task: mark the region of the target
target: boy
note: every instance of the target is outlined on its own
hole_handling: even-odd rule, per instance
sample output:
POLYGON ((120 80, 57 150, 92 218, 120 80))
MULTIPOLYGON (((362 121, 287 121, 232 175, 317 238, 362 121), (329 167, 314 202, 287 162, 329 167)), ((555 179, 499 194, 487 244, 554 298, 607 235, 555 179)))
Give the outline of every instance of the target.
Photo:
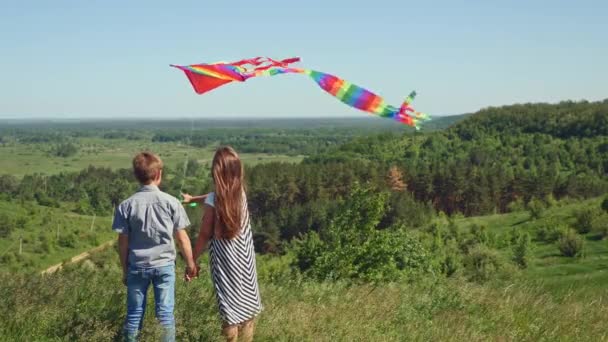
POLYGON ((175 287, 175 262, 176 254, 174 239, 180 246, 187 264, 186 281, 196 276, 196 266, 193 260, 190 240, 185 230, 190 224, 187 214, 179 201, 175 198, 159 190, 162 177, 163 164, 159 157, 149 152, 143 152, 136 155, 133 160, 133 173, 142 186, 138 191, 116 208, 112 229, 118 233, 119 253, 123 271, 123 282, 127 287, 127 314, 124 329, 126 341, 135 341, 143 323, 148 286, 152 283, 154 290, 156 316, 163 329, 162 341, 175 341, 174 305, 175 287))

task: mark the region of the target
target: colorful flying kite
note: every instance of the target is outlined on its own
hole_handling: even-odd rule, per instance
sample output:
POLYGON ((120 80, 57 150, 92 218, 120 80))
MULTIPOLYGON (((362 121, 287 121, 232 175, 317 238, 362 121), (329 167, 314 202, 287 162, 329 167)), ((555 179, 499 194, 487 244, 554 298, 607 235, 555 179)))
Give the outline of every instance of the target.
POLYGON ((384 117, 392 118, 402 123, 418 128, 421 121, 431 119, 425 114, 414 110, 410 105, 417 93, 412 92, 400 107, 389 105, 379 96, 365 89, 330 74, 312 70, 290 67, 292 63, 299 62, 300 58, 291 58, 278 61, 269 58, 258 57, 230 63, 222 62, 184 66, 170 65, 184 71, 196 93, 202 94, 233 81, 243 82, 252 77, 265 76, 271 76, 288 73, 296 73, 308 75, 324 90, 349 106, 384 117))

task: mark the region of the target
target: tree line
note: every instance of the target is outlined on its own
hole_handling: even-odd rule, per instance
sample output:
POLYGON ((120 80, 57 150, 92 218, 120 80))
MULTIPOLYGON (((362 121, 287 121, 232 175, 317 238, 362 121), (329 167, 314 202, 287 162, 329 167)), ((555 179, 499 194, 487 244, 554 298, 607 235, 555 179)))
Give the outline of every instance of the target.
MULTIPOLYGON (((280 252, 285 242, 312 231, 321 231, 331 223, 340 202, 357 183, 387 193, 386 209, 378 224, 379 228, 400 225, 410 227, 424 226, 438 211, 450 215, 461 214, 467 216, 506 212, 529 207, 533 203, 547 204, 563 197, 586 198, 602 195, 608 191, 608 139, 607 130, 608 101, 598 102, 521 105, 485 109, 443 131, 422 134, 386 133, 362 137, 313 155, 298 164, 278 162, 248 166, 246 171, 250 208, 254 219, 256 249, 265 252, 280 252)), ((77 212, 109 213, 114 206, 136 189, 130 170, 115 170, 91 167, 78 173, 63 173, 55 176, 29 175, 19 181, 9 176, 0 176, 0 191, 12 198, 20 198, 50 205, 63 201, 75 202, 77 212)), ((185 166, 167 170, 163 189, 177 196, 181 190, 199 194, 211 189, 208 166, 191 161, 185 166)), ((266 139, 254 132, 247 140, 266 139)))

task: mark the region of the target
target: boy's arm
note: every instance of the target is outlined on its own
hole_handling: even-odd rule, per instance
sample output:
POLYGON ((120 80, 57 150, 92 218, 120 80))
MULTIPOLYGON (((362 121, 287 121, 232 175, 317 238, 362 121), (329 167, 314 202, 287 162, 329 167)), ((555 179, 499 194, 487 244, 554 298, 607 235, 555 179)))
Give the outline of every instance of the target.
POLYGON ((128 261, 129 231, 129 222, 125 214, 125 209, 122 204, 115 208, 114 217, 113 221, 112 228, 118 234, 119 256, 123 272, 123 284, 126 285, 126 280, 128 269, 128 261))
POLYGON ((119 255, 122 268, 123 272, 123 284, 126 285, 126 281, 128 269, 128 242, 129 238, 127 234, 119 234, 118 239, 119 251, 119 255))
POLYGON ((189 280, 196 276, 196 265, 193 259, 192 251, 191 242, 187 233, 185 229, 178 229, 175 234, 175 238, 182 252, 182 254, 185 259, 187 266, 187 270, 186 279, 189 280))

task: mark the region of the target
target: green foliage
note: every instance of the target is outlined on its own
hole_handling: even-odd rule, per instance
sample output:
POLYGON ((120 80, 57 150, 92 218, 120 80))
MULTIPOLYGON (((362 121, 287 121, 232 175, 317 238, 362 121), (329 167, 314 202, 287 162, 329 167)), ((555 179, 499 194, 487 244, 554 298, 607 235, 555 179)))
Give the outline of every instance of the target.
POLYGON ((521 268, 527 268, 529 264, 530 258, 531 239, 529 234, 526 233, 521 235, 518 242, 513 248, 513 259, 516 264, 521 268))
POLYGON ((63 143, 55 146, 51 152, 54 155, 58 157, 67 158, 76 155, 78 151, 78 147, 72 143, 70 142, 68 143, 63 143))
POLYGON ((531 219, 534 220, 541 218, 546 208, 545 204, 541 201, 535 198, 528 203, 527 207, 530 214, 531 219))
POLYGON ((483 225, 473 224, 470 228, 470 232, 473 237, 472 241, 474 245, 475 244, 483 244, 487 245, 491 241, 490 240, 487 227, 483 225))
POLYGON ((608 238, 608 215, 604 214, 606 215, 604 215, 598 219, 594 225, 594 229, 593 231, 598 234, 601 239, 605 239, 608 238))
POLYGON ((7 271, 18 273, 40 271, 115 238, 115 234, 110 229, 111 217, 96 216, 95 225, 91 231, 92 217, 80 216, 61 208, 53 208, 43 207, 27 202, 22 204, 0 201, 0 233, 7 233, 10 235, 0 237, 0 257, 4 256, 0 265, 0 273, 7 271))
POLYGON ((319 233, 311 232, 294 244, 295 265, 307 275, 315 279, 323 280, 332 279, 359 280, 376 282, 395 281, 409 274, 420 272, 428 272, 430 268, 430 259, 423 247, 414 237, 403 228, 397 227, 380 230, 376 229, 386 210, 387 194, 367 188, 356 187, 351 194, 338 209, 337 214, 326 229, 319 233))
POLYGON ((467 276, 469 280, 483 283, 495 277, 499 272, 503 270, 505 266, 505 262, 501 254, 497 251, 489 248, 483 245, 474 245, 468 252, 464 258, 464 264, 467 276))
POLYGON ((77 244, 76 236, 73 234, 67 233, 69 234, 66 234, 60 235, 58 242, 57 242, 60 247, 65 248, 75 248, 77 244))
POLYGON ((75 207, 74 208, 74 212, 83 215, 91 215, 95 212, 94 211, 90 203, 86 198, 82 198, 77 202, 75 207))
POLYGON ((557 246, 560 252, 563 256, 570 257, 581 257, 583 256, 585 241, 575 231, 570 229, 566 231, 558 241, 557 246))
POLYGON ((608 214, 608 196, 605 198, 604 199, 601 204, 601 207, 604 212, 608 214))
POLYGON ((509 203, 507 207, 508 208, 508 212, 514 212, 521 211, 525 209, 525 204, 523 200, 524 199, 519 198, 518 199, 509 203))
POLYGON ((8 215, 4 213, 0 213, 0 238, 5 238, 9 236, 15 228, 16 223, 14 221, 11 216, 8 215))
POLYGON ((594 230, 594 227, 601 218, 602 220, 602 215, 598 210, 590 208, 579 211, 575 214, 576 220, 575 227, 577 231, 581 234, 586 234, 594 230))
MULTIPOLYGON (((463 282, 456 278, 448 280, 424 279, 411 283, 403 282, 373 286, 366 284, 345 284, 341 282, 320 283, 299 279, 298 275, 289 273, 288 263, 275 257, 258 259, 260 285, 265 309, 256 321, 256 341, 442 341, 502 340, 506 335, 515 340, 567 340, 600 341, 605 335, 605 320, 607 309, 597 301, 606 297, 595 296, 555 298, 528 284, 512 283, 494 286, 483 286, 463 282)), ((110 250, 94 256, 91 260, 49 276, 13 274, 0 274, 0 335, 6 341, 107 341, 120 340, 126 310, 125 303, 126 290, 120 281, 120 269, 116 252, 110 250)), ((221 323, 210 277, 202 276, 192 283, 176 281, 176 325, 178 341, 222 341, 221 323)), ((158 323, 155 318, 151 294, 141 336, 143 341, 158 341, 158 323)))
POLYGON ((544 223, 543 223, 537 228, 536 233, 536 237, 537 241, 548 243, 552 243, 556 241, 561 237, 563 233, 567 228, 567 227, 560 223, 554 221, 554 220, 550 220, 544 223))
POLYGON ((458 245, 455 239, 449 239, 441 250, 440 262, 439 267, 441 271, 445 276, 450 277, 456 274, 462 267, 462 260, 463 258, 458 247, 458 245))

